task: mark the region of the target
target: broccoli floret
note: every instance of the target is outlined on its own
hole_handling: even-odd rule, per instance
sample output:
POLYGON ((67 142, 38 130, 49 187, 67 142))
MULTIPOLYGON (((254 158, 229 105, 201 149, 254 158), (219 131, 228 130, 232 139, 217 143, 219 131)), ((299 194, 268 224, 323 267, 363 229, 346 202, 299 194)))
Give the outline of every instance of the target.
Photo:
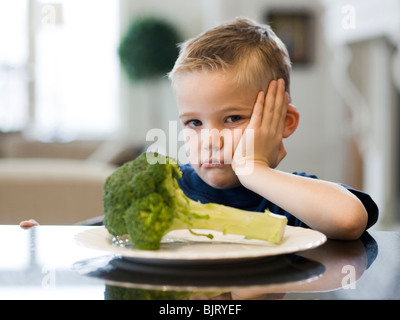
POLYGON ((159 249, 161 240, 168 232, 179 229, 188 229, 193 233, 197 235, 192 229, 204 229, 220 231, 226 234, 238 234, 251 238, 265 240, 277 244, 281 242, 287 221, 286 217, 273 215, 269 213, 252 212, 213 203, 203 204, 187 197, 179 187, 177 180, 183 175, 175 159, 155 153, 148 152, 142 154, 134 160, 126 163, 115 171, 105 182, 103 200, 104 200, 105 226, 112 235, 117 236, 128 234, 133 245, 136 249, 151 250, 159 249), (150 164, 148 159, 158 159, 156 163, 150 164))
POLYGON ((148 165, 146 158, 142 156, 137 158, 134 162, 126 163, 115 171, 106 180, 103 192, 103 203, 105 215, 104 222, 109 232, 115 235, 128 234, 125 223, 125 212, 132 204, 133 199, 137 199, 143 197, 149 189, 150 190, 155 191, 154 181, 144 173, 148 165), (140 188, 134 187, 135 183, 141 186, 140 188))

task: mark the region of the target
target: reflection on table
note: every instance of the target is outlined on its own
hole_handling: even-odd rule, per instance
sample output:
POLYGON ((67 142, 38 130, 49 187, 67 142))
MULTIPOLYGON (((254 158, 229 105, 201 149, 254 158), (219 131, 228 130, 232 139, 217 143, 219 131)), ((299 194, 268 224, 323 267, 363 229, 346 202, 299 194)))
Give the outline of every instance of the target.
POLYGON ((365 234, 362 238, 356 241, 329 241, 324 245, 315 249, 297 253, 262 258, 246 259, 235 261, 194 264, 189 264, 184 262, 164 265, 158 263, 128 259, 122 257, 91 259, 78 262, 75 266, 77 271, 82 270, 88 276, 100 278, 106 280, 105 299, 265 299, 280 299, 285 297, 286 293, 313 292, 325 292, 345 288, 352 288, 357 280, 375 259, 377 254, 377 243, 369 234, 365 234))
POLYGON ((400 271, 398 267, 400 250, 400 234, 396 232, 387 232, 377 231, 365 234, 361 239, 353 241, 339 241, 329 240, 318 248, 295 253, 270 257, 196 264, 174 263, 162 264, 144 260, 127 259, 78 245, 73 239, 77 233, 91 227, 63 226, 45 226, 35 227, 29 230, 22 230, 17 226, 0 226, 0 253, 3 258, 0 262, 0 299, 7 299, 187 299, 382 299, 400 299, 400 271))

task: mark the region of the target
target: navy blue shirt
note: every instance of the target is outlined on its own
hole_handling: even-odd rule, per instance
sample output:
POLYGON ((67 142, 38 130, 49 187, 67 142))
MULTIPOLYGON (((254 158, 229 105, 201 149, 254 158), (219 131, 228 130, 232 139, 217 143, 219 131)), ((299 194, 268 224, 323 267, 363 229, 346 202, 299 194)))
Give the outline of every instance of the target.
MULTIPOLYGON (((229 189, 217 189, 212 187, 207 184, 199 177, 190 164, 180 165, 183 175, 178 181, 180 188, 184 191, 185 195, 194 200, 203 203, 216 203, 245 210, 263 212, 268 208, 272 213, 284 215, 288 218, 288 225, 307 227, 303 222, 281 208, 261 196, 242 186, 229 189)), ((345 185, 342 185, 346 188, 360 199, 367 211, 368 217, 367 229, 377 222, 378 214, 378 207, 369 195, 345 185)), ((294 172, 293 174, 310 178, 317 179, 316 175, 308 175, 302 171, 302 173, 294 172)))

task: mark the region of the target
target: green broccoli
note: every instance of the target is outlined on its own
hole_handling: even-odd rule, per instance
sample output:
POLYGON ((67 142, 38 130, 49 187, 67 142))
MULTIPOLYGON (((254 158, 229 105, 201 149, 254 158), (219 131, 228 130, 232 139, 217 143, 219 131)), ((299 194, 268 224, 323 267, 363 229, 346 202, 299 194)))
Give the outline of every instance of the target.
POLYGON ((181 291, 169 291, 155 290, 136 288, 128 288, 110 285, 106 285, 104 294, 105 300, 188 300, 192 294, 189 292, 181 291))
POLYGON ((212 297, 217 296, 225 292, 222 291, 217 292, 199 291, 180 291, 166 290, 144 289, 132 287, 133 288, 122 287, 111 285, 106 284, 105 289, 104 296, 105 300, 189 300, 193 296, 199 296, 212 297))
POLYGON ((281 242, 287 221, 286 217, 273 215, 268 212, 263 213, 247 211, 213 203, 203 204, 187 197, 179 187, 177 180, 182 174, 175 159, 156 153, 148 152, 142 154, 134 160, 126 163, 109 176, 105 182, 103 198, 105 215, 104 224, 107 229, 112 235, 117 236, 128 234, 133 246, 137 249, 150 250, 159 249, 162 237, 170 231, 180 229, 189 229, 193 234, 200 235, 194 232, 193 229, 204 229, 220 231, 226 234, 238 234, 251 238, 265 240, 277 244, 281 242))

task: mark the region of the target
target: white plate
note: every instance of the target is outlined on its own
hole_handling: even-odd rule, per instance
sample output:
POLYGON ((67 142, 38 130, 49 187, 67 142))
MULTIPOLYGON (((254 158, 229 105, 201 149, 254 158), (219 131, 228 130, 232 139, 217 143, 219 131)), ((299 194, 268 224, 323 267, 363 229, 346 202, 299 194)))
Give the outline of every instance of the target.
POLYGON ((148 250, 139 250, 113 244, 113 236, 109 234, 105 227, 97 227, 86 230, 76 235, 75 238, 79 243, 85 246, 106 251, 129 258, 147 259, 164 262, 169 261, 190 261, 239 259, 252 258, 285 254, 311 249, 322 245, 327 239, 325 235, 315 230, 298 227, 287 226, 283 240, 278 246, 265 241, 260 240, 246 239, 242 236, 234 235, 223 235, 222 233, 208 230, 193 230, 197 232, 212 233, 215 238, 211 240, 205 237, 192 235, 188 230, 178 230, 171 232, 164 237, 160 249, 152 251, 148 250))

